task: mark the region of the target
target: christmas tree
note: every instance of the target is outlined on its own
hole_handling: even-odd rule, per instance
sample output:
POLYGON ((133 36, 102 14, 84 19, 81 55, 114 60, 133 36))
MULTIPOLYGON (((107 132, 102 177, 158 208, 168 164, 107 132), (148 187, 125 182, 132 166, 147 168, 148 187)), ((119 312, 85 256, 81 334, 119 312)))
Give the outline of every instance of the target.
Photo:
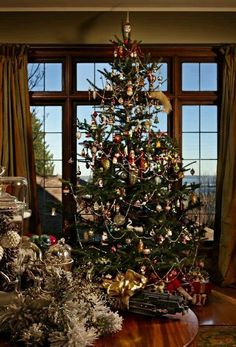
POLYGON ((114 47, 114 59, 111 64, 111 70, 104 69, 101 73, 105 81, 103 90, 91 82, 93 98, 100 102, 91 116, 91 122, 78 122, 78 139, 82 133, 86 136, 78 161, 83 162, 92 170, 92 179, 84 185, 79 185, 72 191, 77 204, 76 223, 79 261, 91 264, 91 273, 101 279, 107 276, 114 278, 118 273, 125 273, 129 269, 145 276, 148 282, 164 287, 171 291, 177 279, 191 269, 196 260, 197 251, 203 228, 196 221, 193 210, 200 204, 194 191, 197 187, 193 184, 182 184, 183 176, 191 168, 182 166, 179 148, 175 140, 159 129, 158 113, 162 112, 171 113, 171 105, 167 97, 161 90, 163 79, 160 73, 161 64, 152 61, 142 53, 140 42, 131 40, 131 28, 128 20, 123 27, 123 40, 116 37, 112 43, 114 47))

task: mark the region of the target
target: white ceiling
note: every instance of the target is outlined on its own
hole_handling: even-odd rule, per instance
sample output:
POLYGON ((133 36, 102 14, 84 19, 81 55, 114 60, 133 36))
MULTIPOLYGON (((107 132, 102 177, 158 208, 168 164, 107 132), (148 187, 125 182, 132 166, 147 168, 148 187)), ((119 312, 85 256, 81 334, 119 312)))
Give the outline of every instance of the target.
POLYGON ((236 0, 144 0, 99 0, 0 0, 0 12, 14 12, 57 11, 61 12, 72 11, 84 12, 87 11, 107 11, 111 12, 120 11, 140 12, 155 11, 159 12, 166 11, 172 11, 177 12, 184 11, 217 12, 236 12, 236 0))

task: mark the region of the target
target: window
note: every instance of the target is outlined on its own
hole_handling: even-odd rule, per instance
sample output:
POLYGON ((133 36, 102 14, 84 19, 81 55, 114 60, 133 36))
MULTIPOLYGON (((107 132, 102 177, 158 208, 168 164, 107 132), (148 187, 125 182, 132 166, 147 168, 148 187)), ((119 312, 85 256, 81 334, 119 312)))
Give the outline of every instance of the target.
MULTIPOLYGON (((67 182, 76 183, 76 172, 81 171, 81 178, 85 180, 89 178, 90 173, 84 163, 80 163, 78 168, 77 156, 81 154, 83 135, 78 132, 77 126, 77 120, 89 119, 91 115, 99 104, 99 99, 94 94, 94 85, 102 89, 109 89, 102 73, 103 69, 112 70, 109 61, 113 61, 113 47, 104 45, 98 46, 91 45, 75 47, 31 47, 31 54, 29 66, 29 84, 31 99, 32 115, 37 118, 41 126, 39 130, 44 146, 44 157, 36 157, 36 161, 45 168, 39 186, 45 191, 40 205, 44 214, 63 216, 63 223, 66 224, 68 219, 73 218, 74 207, 70 200, 67 182), (57 200, 54 207, 50 198, 56 195, 57 200), (49 165, 54 168, 50 175, 46 174, 49 165)), ((193 170, 185 175, 184 181, 191 180, 201 184, 198 193, 205 207, 198 212, 199 218, 205 222, 211 229, 214 224, 215 185, 217 158, 218 107, 219 103, 218 58, 214 47, 176 46, 171 47, 143 45, 143 52, 150 52, 153 60, 157 61, 162 58, 160 65, 162 89, 171 100, 173 111, 168 117, 163 113, 158 114, 159 127, 162 131, 166 131, 178 141, 183 159, 183 165, 193 170)))

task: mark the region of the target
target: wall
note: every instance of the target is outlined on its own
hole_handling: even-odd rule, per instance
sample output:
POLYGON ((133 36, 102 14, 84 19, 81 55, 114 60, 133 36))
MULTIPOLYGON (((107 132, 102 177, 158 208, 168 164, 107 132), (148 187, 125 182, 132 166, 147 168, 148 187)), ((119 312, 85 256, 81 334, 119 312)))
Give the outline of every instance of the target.
MULTIPOLYGON (((120 34, 121 20, 126 18, 126 13, 114 12, 40 12, 36 13, 26 12, 18 12, 12 13, 2 12, 0 15, 0 43, 44 43, 65 44, 108 43, 114 36, 114 34, 120 34)), ((211 12, 159 12, 136 12, 130 14, 130 20, 132 27, 132 37, 142 41, 144 43, 236 43, 236 12, 211 12)))

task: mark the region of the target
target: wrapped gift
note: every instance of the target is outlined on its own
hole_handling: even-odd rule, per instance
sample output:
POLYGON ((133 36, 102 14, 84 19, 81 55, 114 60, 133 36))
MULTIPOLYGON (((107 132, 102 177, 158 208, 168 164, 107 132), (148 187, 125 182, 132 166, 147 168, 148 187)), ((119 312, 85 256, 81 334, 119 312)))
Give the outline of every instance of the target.
POLYGON ((197 294, 208 294, 210 293, 212 288, 212 284, 209 282, 200 282, 194 281, 191 283, 193 288, 193 292, 197 294))

